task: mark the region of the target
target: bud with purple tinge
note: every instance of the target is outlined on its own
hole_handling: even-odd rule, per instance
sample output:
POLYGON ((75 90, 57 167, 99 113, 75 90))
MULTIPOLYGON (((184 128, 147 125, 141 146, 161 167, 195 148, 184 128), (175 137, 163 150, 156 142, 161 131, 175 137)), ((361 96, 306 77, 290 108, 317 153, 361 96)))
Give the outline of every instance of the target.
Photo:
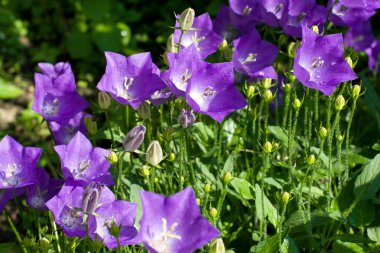
POLYGON ((82 211, 86 214, 92 214, 96 208, 98 204, 100 196, 100 190, 101 190, 99 185, 91 182, 89 185, 87 185, 85 189, 83 194, 82 207, 82 211))
POLYGON ((138 149, 143 141, 146 130, 146 129, 143 125, 139 125, 130 130, 126 136, 125 137, 123 141, 124 150, 128 152, 132 152, 138 149))
POLYGON ((192 125, 195 121, 195 116, 192 110, 190 110, 182 109, 182 110, 179 116, 178 121, 178 123, 182 126, 180 127, 186 128, 192 125))

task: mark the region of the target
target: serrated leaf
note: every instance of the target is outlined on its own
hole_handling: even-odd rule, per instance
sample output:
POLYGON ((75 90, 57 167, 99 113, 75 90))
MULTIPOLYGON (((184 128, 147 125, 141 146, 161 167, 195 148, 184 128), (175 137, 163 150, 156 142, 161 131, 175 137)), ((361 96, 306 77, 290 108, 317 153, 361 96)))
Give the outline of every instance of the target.
POLYGON ((359 176, 357 178, 354 185, 354 193, 357 198, 363 200, 372 198, 375 193, 380 189, 380 154, 378 154, 367 164, 365 165, 363 170, 359 176))
POLYGON ((140 185, 134 184, 132 184, 130 190, 131 191, 130 196, 130 201, 137 204, 136 218, 135 223, 136 228, 139 229, 140 224, 139 223, 140 220, 142 215, 142 209, 141 202, 139 194, 142 189, 143 191, 143 189, 140 185))
POLYGON ((252 195, 251 191, 253 188, 251 184, 247 181, 244 179, 237 178, 233 178, 230 183, 233 188, 234 188, 236 192, 240 194, 243 198, 248 200, 253 199, 253 195, 252 195))

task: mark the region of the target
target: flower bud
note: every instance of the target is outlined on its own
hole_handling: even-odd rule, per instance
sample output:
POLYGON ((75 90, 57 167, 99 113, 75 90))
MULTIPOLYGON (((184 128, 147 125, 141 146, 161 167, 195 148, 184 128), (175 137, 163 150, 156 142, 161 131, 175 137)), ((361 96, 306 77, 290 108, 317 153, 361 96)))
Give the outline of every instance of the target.
POLYGON ((177 49, 177 45, 174 41, 174 37, 173 34, 171 34, 168 39, 167 42, 167 47, 166 51, 170 53, 176 53, 178 48, 177 49))
POLYGON ((143 165, 140 170, 141 175, 145 178, 148 178, 150 174, 150 167, 146 165, 143 165))
POLYGON ((328 131, 325 127, 321 126, 320 130, 319 131, 319 136, 323 139, 325 139, 327 137, 328 131))
POLYGON ((285 205, 287 205, 289 201, 290 197, 290 194, 287 192, 283 192, 281 196, 282 203, 285 205))
POLYGON ((353 98, 354 99, 358 99, 359 95, 360 97, 361 87, 359 85, 355 85, 352 87, 352 91, 351 94, 353 98))
POLYGON ((88 131, 91 135, 95 135, 97 132, 97 123, 94 121, 93 121, 91 117, 87 117, 84 119, 85 125, 88 131))
POLYGON ((266 78, 262 79, 262 87, 265 89, 269 89, 271 86, 272 79, 270 78, 266 78))
POLYGON ((264 94, 264 100, 267 104, 268 103, 273 99, 273 95, 271 91, 270 90, 266 90, 264 94))
POLYGON ((163 157, 163 152, 161 147, 158 141, 152 141, 149 145, 146 152, 146 161, 153 166, 155 166, 159 164, 162 161, 163 157))
POLYGON ((289 56, 289 57, 294 58, 296 50, 296 43, 294 42, 290 42, 287 48, 287 52, 289 56))
POLYGON ((335 108, 337 111, 341 111, 344 107, 346 103, 346 102, 344 98, 342 95, 339 95, 336 99, 335 104, 335 108))
POLYGON ((138 125, 129 131, 127 135, 125 137, 123 141, 124 150, 128 152, 132 152, 138 149, 143 141, 146 129, 143 125, 138 125))
POLYGON ((150 118, 151 117, 151 113, 149 101, 143 101, 145 102, 141 103, 137 109, 137 112, 140 118, 144 120, 146 120, 150 118))
POLYGON ((226 49, 228 49, 228 44, 227 40, 223 39, 222 43, 219 45, 219 50, 224 51, 226 49))
POLYGON ((293 103, 292 104, 294 109, 297 110, 299 110, 302 105, 301 101, 297 98, 293 101, 293 103))
POLYGON ((201 204, 201 199, 197 198, 196 199, 197 205, 200 206, 201 204))
POLYGON ((225 253, 225 247, 222 239, 220 238, 215 239, 213 242, 211 242, 209 249, 209 253, 225 253))
POLYGON ((191 29, 194 19, 195 15, 195 11, 191 8, 188 8, 182 12, 178 21, 180 25, 180 27, 182 31, 186 31, 190 29, 191 29))
POLYGON ((285 93, 289 93, 291 90, 291 86, 288 82, 284 87, 284 89, 285 93))
POLYGON ((205 183, 204 188, 205 193, 210 193, 211 191, 211 185, 210 184, 206 184, 205 183))
POLYGON ((33 247, 35 245, 34 238, 33 240, 28 237, 24 237, 23 240, 22 244, 26 247, 33 247))
POLYGON ((178 123, 182 126, 180 127, 186 128, 192 125, 195 121, 195 116, 192 110, 190 110, 182 109, 182 110, 178 118, 178 123))
POLYGON ((50 246, 50 242, 47 238, 43 237, 44 238, 41 238, 39 242, 39 246, 42 251, 42 252, 47 253, 49 250, 50 246))
POLYGON ((271 142, 267 141, 263 146, 263 148, 264 152, 268 154, 272 152, 273 148, 271 142))
POLYGON ((111 101, 110 97, 109 96, 106 92, 99 92, 98 95, 98 103, 100 108, 104 110, 107 110, 109 108, 111 101))
POLYGON ((218 212, 216 208, 211 208, 209 212, 209 214, 212 218, 216 218, 218 214, 218 212))
POLYGON ((100 196, 100 186, 95 183, 91 182, 86 187, 83 194, 82 207, 82 209, 83 213, 88 214, 92 214, 95 210, 98 204, 100 196))
POLYGON ((159 183, 159 180, 156 176, 153 180, 154 183, 157 184, 159 183))
POLYGON ((319 35, 319 30, 318 26, 315 25, 311 27, 311 30, 315 32, 315 33, 319 35))
POLYGON ((312 154, 308 156, 306 160, 308 165, 310 166, 315 163, 315 159, 316 161, 315 156, 316 155, 312 154))
POLYGON ((109 155, 107 159, 112 165, 116 165, 118 161, 118 157, 116 153, 113 151, 112 150, 109 154, 109 155))
POLYGON ((339 143, 342 143, 344 139, 344 136, 342 134, 338 134, 337 137, 336 137, 339 143))
POLYGON ((180 178, 180 182, 182 185, 185 181, 185 180, 184 176, 181 176, 180 178))
POLYGON ((279 149, 280 148, 280 144, 276 142, 273 144, 273 149, 274 151, 279 149))
POLYGON ((353 62, 351 58, 351 56, 350 58, 349 56, 345 58, 346 61, 352 70, 354 67, 355 67, 353 62))
POLYGON ((231 172, 227 172, 224 174, 223 181, 226 185, 227 184, 230 182, 233 177, 231 172))
POLYGON ((246 95, 247 93, 247 98, 250 99, 254 97, 255 93, 255 86, 251 85, 250 85, 247 90, 246 95))
POLYGON ((174 162, 176 160, 176 156, 175 153, 170 153, 169 157, 169 161, 174 162))

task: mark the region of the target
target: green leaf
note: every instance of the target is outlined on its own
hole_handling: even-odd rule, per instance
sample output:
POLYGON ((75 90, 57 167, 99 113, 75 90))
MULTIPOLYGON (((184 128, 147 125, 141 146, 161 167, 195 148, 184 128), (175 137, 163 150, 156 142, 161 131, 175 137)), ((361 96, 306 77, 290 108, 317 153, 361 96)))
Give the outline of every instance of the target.
POLYGON ((284 253, 297 253, 299 252, 297 246, 295 242, 291 237, 287 236, 284 240, 282 244, 281 245, 281 252, 284 253))
POLYGON ((223 169, 221 173, 221 175, 225 175, 223 174, 227 172, 231 172, 233 171, 235 155, 233 154, 231 154, 227 159, 223 167, 223 169))
MULTIPOLYGON (((311 212, 311 227, 316 227, 324 225, 324 224, 333 220, 344 222, 344 220, 339 212, 329 212, 317 209, 311 212)), ((304 231, 306 226, 308 226, 308 221, 305 225, 304 221, 305 223, 306 214, 298 210, 292 214, 289 219, 285 222, 284 227, 286 229, 292 229, 292 231, 304 231)))
POLYGON ((100 23, 95 26, 91 36, 96 45, 100 51, 108 51, 119 52, 121 49, 122 45, 121 40, 122 38, 119 30, 112 24, 104 24, 100 23))
POLYGON ((365 227, 369 225, 375 218, 375 208, 373 205, 371 200, 364 200, 357 203, 357 204, 350 214, 348 218, 352 226, 360 228, 361 227, 365 227))
POLYGON ((23 95, 23 90, 19 88, 13 84, 2 79, 0 79, 0 99, 11 99, 19 97, 22 93, 23 95))
POLYGON ((378 244, 380 244, 380 226, 376 226, 378 227, 372 227, 367 229, 367 234, 370 239, 374 241, 378 244))
POLYGON ((259 220, 263 220, 264 218, 268 216, 269 221, 276 227, 277 224, 278 214, 276 209, 262 191, 259 185, 257 183, 255 186, 255 203, 257 216, 259 220), (264 210, 261 209, 263 209, 262 205, 262 201, 264 198, 264 210))
POLYGON ((365 253, 364 249, 359 245, 354 243, 338 241, 333 242, 332 253, 365 253))
MULTIPOLYGON (((283 146, 287 147, 288 145, 288 135, 286 131, 280 127, 278 126, 268 126, 268 129, 277 139, 281 141, 283 146)), ((293 143, 294 147, 299 148, 299 145, 295 142, 293 143)))
POLYGON ((237 193, 239 193, 243 198, 248 200, 253 199, 253 196, 251 192, 251 189, 253 189, 252 185, 247 181, 244 179, 237 178, 233 178, 230 183, 237 193))
POLYGON ((251 248, 250 253, 276 253, 279 251, 279 247, 280 239, 279 234, 274 235, 276 236, 269 237, 264 240, 257 245, 251 248))
POLYGON ((81 0, 82 8, 83 11, 86 16, 91 19, 96 20, 100 19, 107 14, 110 8, 110 1, 96 0, 81 0))
POLYGON ((362 172, 357 178, 355 182, 354 189, 354 193, 357 198, 363 200, 372 198, 375 193, 380 189, 380 154, 378 154, 369 163, 365 165, 363 170, 362 172))
POLYGON ((142 210, 141 201, 139 194, 142 189, 143 191, 143 189, 140 185, 134 184, 132 184, 130 189, 131 189, 130 197, 130 201, 137 204, 136 218, 135 225, 138 230, 139 228, 139 222, 141 218, 142 214, 142 210))
POLYGON ((372 243, 373 241, 364 236, 356 234, 344 234, 342 235, 335 236, 331 239, 334 240, 339 240, 343 242, 360 243, 366 243, 364 244, 372 243))
POLYGON ((270 185, 274 186, 279 189, 282 189, 284 184, 286 184, 284 180, 279 178, 276 178, 268 177, 264 179, 264 182, 270 185))

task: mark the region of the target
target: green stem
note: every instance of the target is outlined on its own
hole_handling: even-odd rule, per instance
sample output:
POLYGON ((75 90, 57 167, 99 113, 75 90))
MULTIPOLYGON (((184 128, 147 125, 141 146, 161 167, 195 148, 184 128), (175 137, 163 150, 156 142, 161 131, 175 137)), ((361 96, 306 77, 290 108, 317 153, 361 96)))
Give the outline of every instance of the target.
POLYGON ((217 158, 217 165, 219 169, 222 165, 221 164, 222 146, 223 136, 224 119, 219 125, 218 141, 217 158))
POLYGON ((328 179, 328 204, 330 207, 330 203, 332 198, 333 193, 332 190, 332 179, 333 175, 332 170, 332 142, 335 131, 336 128, 340 119, 340 111, 337 111, 335 117, 333 124, 331 129, 328 130, 328 137, 327 135, 328 141, 328 156, 329 160, 328 177, 329 181, 328 179))
POLYGON ((61 250, 59 237, 56 225, 53 217, 51 212, 49 212, 49 218, 54 232, 54 236, 57 244, 57 252, 60 253, 61 253, 61 250))
POLYGON ((116 148, 114 137, 113 132, 110 125, 109 116, 107 111, 105 111, 105 113, 107 125, 108 128, 111 136, 113 148, 116 148))
POLYGON ((17 229, 14 224, 8 212, 4 208, 4 211, 6 215, 8 222, 9 223, 12 230, 16 238, 22 249, 24 253, 28 253, 28 252, 24 245, 23 244, 21 237, 17 230, 17 229))
POLYGON ((287 121, 288 113, 290 102, 290 91, 285 93, 285 105, 283 114, 282 123, 282 128, 285 128, 286 126, 287 121))
POLYGON ((189 165, 190 171, 191 180, 193 185, 195 185, 196 182, 196 178, 194 169, 192 161, 191 156, 190 144, 188 138, 188 134, 186 130, 186 128, 184 131, 185 145, 187 157, 187 162, 185 162, 189 165))
POLYGON ((348 178, 349 174, 349 166, 348 155, 350 147, 350 133, 351 127, 353 120, 354 114, 356 109, 356 105, 357 99, 354 99, 353 102, 352 108, 349 119, 346 132, 346 141, 345 148, 346 146, 345 159, 345 165, 344 180, 345 182, 348 178))
POLYGON ((314 99, 314 119, 316 124, 318 123, 319 117, 319 108, 318 110, 319 104, 319 91, 317 90, 315 90, 314 99))

